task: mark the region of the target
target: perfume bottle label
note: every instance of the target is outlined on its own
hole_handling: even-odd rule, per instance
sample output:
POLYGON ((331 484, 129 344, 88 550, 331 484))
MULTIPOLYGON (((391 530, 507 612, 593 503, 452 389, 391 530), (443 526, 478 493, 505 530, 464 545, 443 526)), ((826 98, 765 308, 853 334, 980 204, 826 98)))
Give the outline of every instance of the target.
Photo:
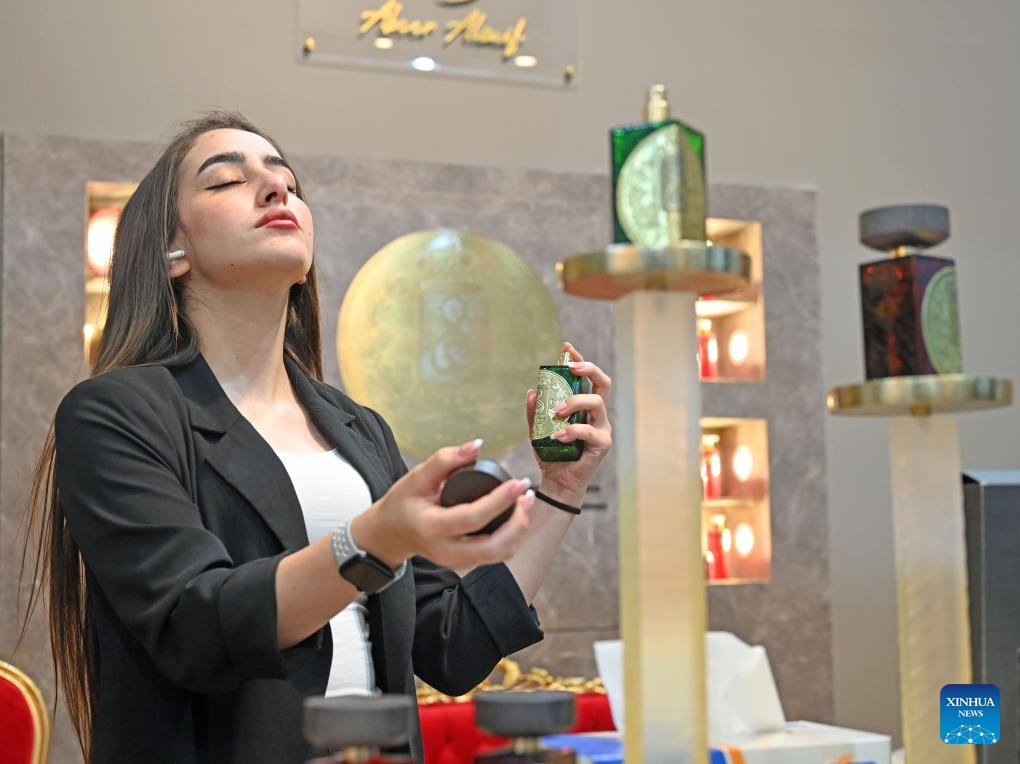
POLYGON ((924 293, 921 308, 921 329, 926 350, 934 370, 939 373, 958 373, 962 371, 955 267, 945 267, 934 274, 924 293))
POLYGON ((650 134, 635 147, 621 168, 616 188, 616 206, 620 224, 628 238, 636 244, 649 247, 663 247, 685 238, 686 221, 703 221, 705 216, 704 181, 698 157, 679 125, 671 124, 650 134))
POLYGON ((540 369, 536 392, 536 405, 531 440, 537 440, 548 437, 553 433, 566 428, 569 424, 567 418, 556 418, 551 411, 572 396, 573 392, 567 380, 558 374, 544 369, 540 369))

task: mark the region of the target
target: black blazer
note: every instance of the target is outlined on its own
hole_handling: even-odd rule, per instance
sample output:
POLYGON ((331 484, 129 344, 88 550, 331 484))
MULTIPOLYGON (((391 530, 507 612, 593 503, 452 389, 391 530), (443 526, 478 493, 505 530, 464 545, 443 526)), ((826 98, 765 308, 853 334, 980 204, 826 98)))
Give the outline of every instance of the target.
MULTIPOLYGON (((333 652, 329 625, 285 652, 277 648, 274 577, 280 558, 308 543, 299 502, 287 473, 274 451, 231 403, 201 356, 186 365, 134 367, 106 373, 77 384, 62 401, 56 416, 56 476, 58 496, 72 536, 86 562, 100 671, 94 747, 94 762, 296 764, 314 753, 303 742, 301 719, 303 697, 324 694, 333 652)), ((485 566, 463 578, 422 558, 415 558, 405 577, 382 593, 368 598, 369 626, 376 683, 383 692, 414 694, 412 671, 430 684, 450 694, 464 693, 486 676, 501 657, 542 639, 537 619, 505 565, 485 566)), ((337 390, 306 376, 288 359, 287 368, 295 392, 318 429, 365 478, 374 501, 406 470, 391 432, 383 419, 337 390)), ((415 726, 410 747, 420 762, 421 741, 415 726)))

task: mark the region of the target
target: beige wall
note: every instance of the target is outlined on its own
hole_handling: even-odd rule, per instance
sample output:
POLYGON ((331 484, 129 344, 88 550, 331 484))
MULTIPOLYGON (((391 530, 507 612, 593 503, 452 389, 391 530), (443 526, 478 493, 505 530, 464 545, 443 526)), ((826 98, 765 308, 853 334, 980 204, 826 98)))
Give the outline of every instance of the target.
MULTIPOLYGON (((1013 40, 1020 25, 1020 6, 1012 0, 860 0, 839 3, 823 0, 674 2, 581 0, 579 82, 574 92, 301 66, 293 58, 294 2, 154 3, 123 0, 0 0, 0 130, 159 140, 177 118, 211 105, 241 108, 293 150, 331 154, 581 170, 602 169, 607 158, 605 128, 637 116, 643 87, 657 79, 670 85, 676 112, 707 132, 712 180, 817 187, 823 295, 824 376, 828 385, 858 380, 862 372, 854 266, 867 255, 856 242, 856 213, 868 206, 899 201, 938 201, 951 207, 955 236, 944 251, 958 258, 966 368, 1020 380, 1020 355, 1013 352, 1020 264, 1009 227, 1019 200, 1020 155, 1015 137, 1020 111, 1015 82, 1020 50, 1013 40)), ((890 731, 898 724, 895 623, 885 423, 832 419, 827 432, 833 571, 837 719, 844 724, 890 731)), ((963 423, 964 465, 1014 468, 1020 408, 969 417, 963 423)))

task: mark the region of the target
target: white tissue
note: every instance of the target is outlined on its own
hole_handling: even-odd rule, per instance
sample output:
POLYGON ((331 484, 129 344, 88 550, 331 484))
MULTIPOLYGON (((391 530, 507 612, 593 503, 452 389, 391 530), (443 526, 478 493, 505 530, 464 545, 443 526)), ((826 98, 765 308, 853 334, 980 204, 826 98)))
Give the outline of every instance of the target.
POLYGON ((597 669, 607 692, 612 719, 617 730, 622 734, 624 729, 624 690, 622 640, 602 640, 593 642, 597 669))
POLYGON ((784 730, 785 718, 765 649, 760 646, 750 646, 729 632, 707 632, 706 637, 707 669, 706 673, 710 740, 724 742, 766 732, 784 730))
MULTIPOLYGON (((785 718, 765 649, 759 646, 748 645, 732 634, 725 632, 707 632, 706 637, 706 685, 710 742, 728 742, 766 732, 784 730, 785 718)), ((618 730, 623 731, 624 690, 622 644, 620 639, 594 642, 597 667, 608 695, 612 717, 618 730)))

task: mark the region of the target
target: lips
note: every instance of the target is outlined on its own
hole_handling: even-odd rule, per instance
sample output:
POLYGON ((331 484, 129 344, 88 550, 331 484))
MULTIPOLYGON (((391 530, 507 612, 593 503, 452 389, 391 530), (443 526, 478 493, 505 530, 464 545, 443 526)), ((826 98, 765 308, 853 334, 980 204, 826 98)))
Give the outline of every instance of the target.
POLYGON ((256 225, 256 228, 266 227, 295 228, 299 227, 296 216, 287 209, 273 209, 262 216, 256 225))

